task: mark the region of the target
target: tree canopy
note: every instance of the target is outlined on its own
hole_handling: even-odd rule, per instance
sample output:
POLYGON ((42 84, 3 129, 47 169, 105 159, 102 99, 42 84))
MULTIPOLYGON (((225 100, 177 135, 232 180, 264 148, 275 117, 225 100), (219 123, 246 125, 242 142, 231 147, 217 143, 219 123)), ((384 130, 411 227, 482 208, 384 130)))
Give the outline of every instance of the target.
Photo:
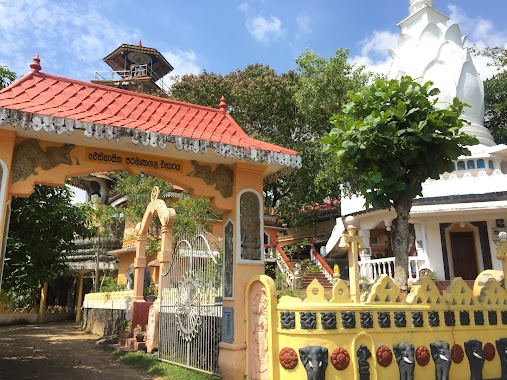
MULTIPOLYGON (((115 181, 115 191, 120 194, 124 195, 127 199, 126 205, 121 208, 126 218, 134 225, 141 221, 144 215, 146 209, 151 199, 151 192, 154 186, 158 186, 160 191, 161 196, 172 190, 172 185, 160 179, 141 173, 133 176, 126 172, 115 172, 110 175, 115 181)), ((221 218, 218 214, 212 210, 209 199, 190 198, 183 192, 183 197, 177 200, 169 206, 176 210, 176 220, 173 229, 173 235, 177 240, 179 236, 187 234, 192 235, 200 231, 209 231, 213 221, 221 218)), ((148 244, 148 252, 155 253, 159 248, 158 231, 159 223, 156 217, 153 222, 156 228, 156 232, 153 236, 149 235, 148 244)))
POLYGON ((507 49, 497 48, 485 48, 481 54, 492 59, 492 65, 497 66, 499 71, 496 75, 484 81, 485 99, 485 126, 489 129, 497 144, 507 144, 507 49))
POLYGON ((81 209, 71 204, 71 194, 67 188, 62 188, 43 186, 35 186, 33 194, 28 198, 12 198, 11 213, 4 271, 4 282, 2 287, 6 288, 14 307, 32 307, 37 303, 41 286, 46 282, 50 282, 65 273, 67 267, 65 261, 66 255, 76 249, 73 241, 76 234, 88 237, 89 231, 84 222, 85 218, 81 209))
POLYGON ((438 179, 441 173, 454 171, 453 161, 461 155, 470 154, 466 146, 478 144, 477 138, 459 132, 465 122, 460 116, 465 105, 456 98, 449 107, 442 109, 436 107, 439 91, 431 81, 421 84, 407 76, 398 81, 378 79, 371 85, 358 92, 349 94, 349 102, 343 109, 343 113, 333 116, 332 121, 335 126, 323 140, 324 150, 331 155, 344 173, 349 173, 346 183, 353 192, 357 192, 365 198, 367 207, 371 206, 383 209, 393 207, 397 214, 397 224, 393 232, 393 250, 396 258, 395 281, 402 286, 406 283, 407 277, 409 234, 409 225, 408 221, 413 198, 422 193, 422 183, 429 178, 438 179))
POLYGON ((266 207, 272 207, 281 212, 290 224, 299 224, 304 218, 308 222, 308 214, 302 214, 306 206, 313 206, 328 197, 334 199, 339 198, 339 185, 341 181, 335 166, 327 160, 321 150, 320 141, 322 135, 330 130, 329 116, 340 110, 347 90, 357 90, 365 84, 370 77, 362 67, 356 67, 347 62, 348 50, 338 50, 337 54, 329 59, 325 59, 310 51, 306 51, 297 60, 297 70, 279 74, 267 65, 256 64, 224 75, 205 72, 198 75, 186 75, 177 79, 171 90, 171 98, 216 108, 221 96, 225 96, 231 115, 246 132, 254 138, 286 147, 300 152, 303 163, 302 168, 265 187, 264 192, 266 207))
POLYGON ((11 71, 6 67, 4 66, 0 66, 0 90, 6 87, 16 80, 16 73, 11 71))

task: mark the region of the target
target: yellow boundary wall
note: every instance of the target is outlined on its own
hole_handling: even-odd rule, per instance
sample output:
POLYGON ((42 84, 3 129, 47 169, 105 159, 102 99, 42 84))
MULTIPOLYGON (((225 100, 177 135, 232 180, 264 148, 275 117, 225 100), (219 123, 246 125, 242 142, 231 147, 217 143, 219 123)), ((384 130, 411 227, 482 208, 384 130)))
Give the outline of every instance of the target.
MULTIPOLYGON (((255 283, 260 281, 265 287, 268 301, 268 319, 270 379, 306 379, 307 375, 297 349, 309 346, 321 346, 328 349, 328 363, 325 379, 359 379, 357 351, 360 345, 366 345, 373 356, 367 361, 370 365, 370 379, 399 379, 399 370, 394 355, 391 364, 385 367, 379 365, 376 356, 377 348, 385 345, 392 350, 394 345, 401 343, 412 343, 416 349, 422 345, 430 351, 430 343, 441 341, 447 342, 450 347, 458 343, 464 350, 464 342, 475 339, 481 341, 483 346, 488 342, 495 346, 496 339, 507 338, 507 293, 493 278, 487 281, 477 298, 461 278, 454 278, 443 297, 432 280, 424 279, 420 285, 412 287, 411 292, 405 297, 389 277, 383 276, 375 283, 367 294, 363 294, 360 303, 352 303, 346 282, 340 280, 334 285, 330 302, 325 299, 323 286, 316 279, 306 288, 307 297, 303 299, 285 296, 276 302, 273 281, 265 276, 257 276, 248 282, 246 309, 249 316, 249 291, 255 283), (298 363, 294 369, 284 369, 279 362, 279 351, 288 346, 298 353, 298 363), (338 371, 331 363, 331 353, 337 348, 345 348, 351 357, 347 368, 338 371), (328 322, 334 318, 336 322, 335 328, 328 322), (406 323, 403 327, 403 315, 406 323)), ((501 364, 497 351, 494 358, 484 362, 483 379, 501 378, 501 364)), ((470 379, 469 363, 466 354, 461 363, 452 363, 450 370, 450 379, 470 379)), ((415 379, 435 378, 435 367, 432 358, 425 366, 415 363, 415 379)))

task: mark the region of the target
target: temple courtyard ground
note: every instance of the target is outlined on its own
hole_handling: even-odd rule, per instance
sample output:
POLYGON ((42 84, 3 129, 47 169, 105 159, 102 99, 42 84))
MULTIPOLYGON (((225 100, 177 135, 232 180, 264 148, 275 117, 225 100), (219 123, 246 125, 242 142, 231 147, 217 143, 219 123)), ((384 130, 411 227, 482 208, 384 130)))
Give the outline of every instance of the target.
POLYGON ((95 380, 106 379, 110 380, 119 379, 131 380, 160 379, 152 376, 143 371, 118 362, 117 356, 109 353, 97 345, 98 336, 81 332, 76 324, 72 322, 61 322, 36 325, 0 326, 0 380, 38 379, 78 379, 95 380))

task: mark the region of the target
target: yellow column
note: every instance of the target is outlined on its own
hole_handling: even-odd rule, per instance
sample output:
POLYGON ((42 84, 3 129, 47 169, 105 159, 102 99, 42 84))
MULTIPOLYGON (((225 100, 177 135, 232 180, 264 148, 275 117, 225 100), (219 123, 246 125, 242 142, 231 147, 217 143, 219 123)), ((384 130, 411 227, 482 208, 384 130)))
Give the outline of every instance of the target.
POLYGON ((38 323, 42 323, 44 320, 46 312, 47 294, 48 284, 46 281, 41 291, 41 296, 39 310, 38 319, 38 323))
MULTIPOLYGON (((264 167, 239 163, 235 165, 234 178, 234 196, 236 200, 234 207, 231 212, 223 215, 224 220, 232 219, 234 226, 234 242, 233 249, 234 255, 233 274, 234 290, 233 299, 223 301, 223 306, 228 307, 233 309, 234 338, 232 343, 221 342, 218 361, 220 370, 224 380, 231 380, 244 379, 246 375, 246 362, 247 358, 246 351, 246 338, 247 334, 246 317, 246 302, 245 291, 247 284, 252 277, 263 275, 265 271, 264 260, 260 260, 259 263, 238 263, 238 256, 240 256, 237 242, 239 238, 240 231, 239 204, 238 198, 241 191, 245 189, 251 189, 256 191, 262 197, 263 176, 264 167)), ((260 203, 261 211, 263 202, 260 203)))
POLYGON ((507 233, 505 232, 500 232, 499 236, 500 240, 500 246, 496 248, 496 255, 497 259, 501 260, 502 262, 504 277, 504 287, 507 291, 507 256, 506 258, 507 252, 507 233))
POLYGON ((8 190, 10 179, 12 158, 14 149, 16 135, 14 131, 0 130, 0 209, 0 287, 1 289, 4 261, 5 249, 7 237, 8 225, 8 219, 9 215, 6 209, 8 203, 12 197, 8 190))
POLYGON ((80 272, 78 278, 78 287, 77 298, 77 302, 76 309, 77 307, 76 314, 76 321, 77 323, 81 322, 82 314, 82 310, 83 290, 83 283, 84 273, 80 272))
POLYGON ((136 242, 136 257, 134 260, 134 302, 140 302, 144 301, 144 297, 143 293, 144 287, 144 271, 146 267, 146 250, 147 238, 145 234, 138 235, 136 242))
POLYGON ((359 271, 359 267, 358 258, 360 249, 364 248, 362 237, 357 234, 357 227, 352 224, 356 221, 353 217, 347 217, 346 220, 348 234, 344 234, 340 240, 340 248, 347 248, 348 252, 349 278, 351 302, 360 303, 359 271))

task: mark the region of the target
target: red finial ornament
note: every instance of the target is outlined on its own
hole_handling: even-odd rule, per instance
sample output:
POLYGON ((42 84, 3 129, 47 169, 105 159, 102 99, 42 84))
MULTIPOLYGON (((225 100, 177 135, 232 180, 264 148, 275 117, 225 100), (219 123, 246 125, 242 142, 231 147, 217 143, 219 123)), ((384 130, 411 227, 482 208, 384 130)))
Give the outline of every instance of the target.
POLYGON ((222 96, 220 100, 219 106, 218 107, 221 112, 226 112, 227 108, 227 104, 224 96, 222 96))
POLYGON ((38 55, 37 55, 33 58, 33 62, 30 65, 31 71, 34 72, 39 72, 41 69, 40 63, 40 59, 38 55))
POLYGON ((140 47, 142 47, 143 46, 141 40, 141 38, 138 42, 137 46, 140 47))

